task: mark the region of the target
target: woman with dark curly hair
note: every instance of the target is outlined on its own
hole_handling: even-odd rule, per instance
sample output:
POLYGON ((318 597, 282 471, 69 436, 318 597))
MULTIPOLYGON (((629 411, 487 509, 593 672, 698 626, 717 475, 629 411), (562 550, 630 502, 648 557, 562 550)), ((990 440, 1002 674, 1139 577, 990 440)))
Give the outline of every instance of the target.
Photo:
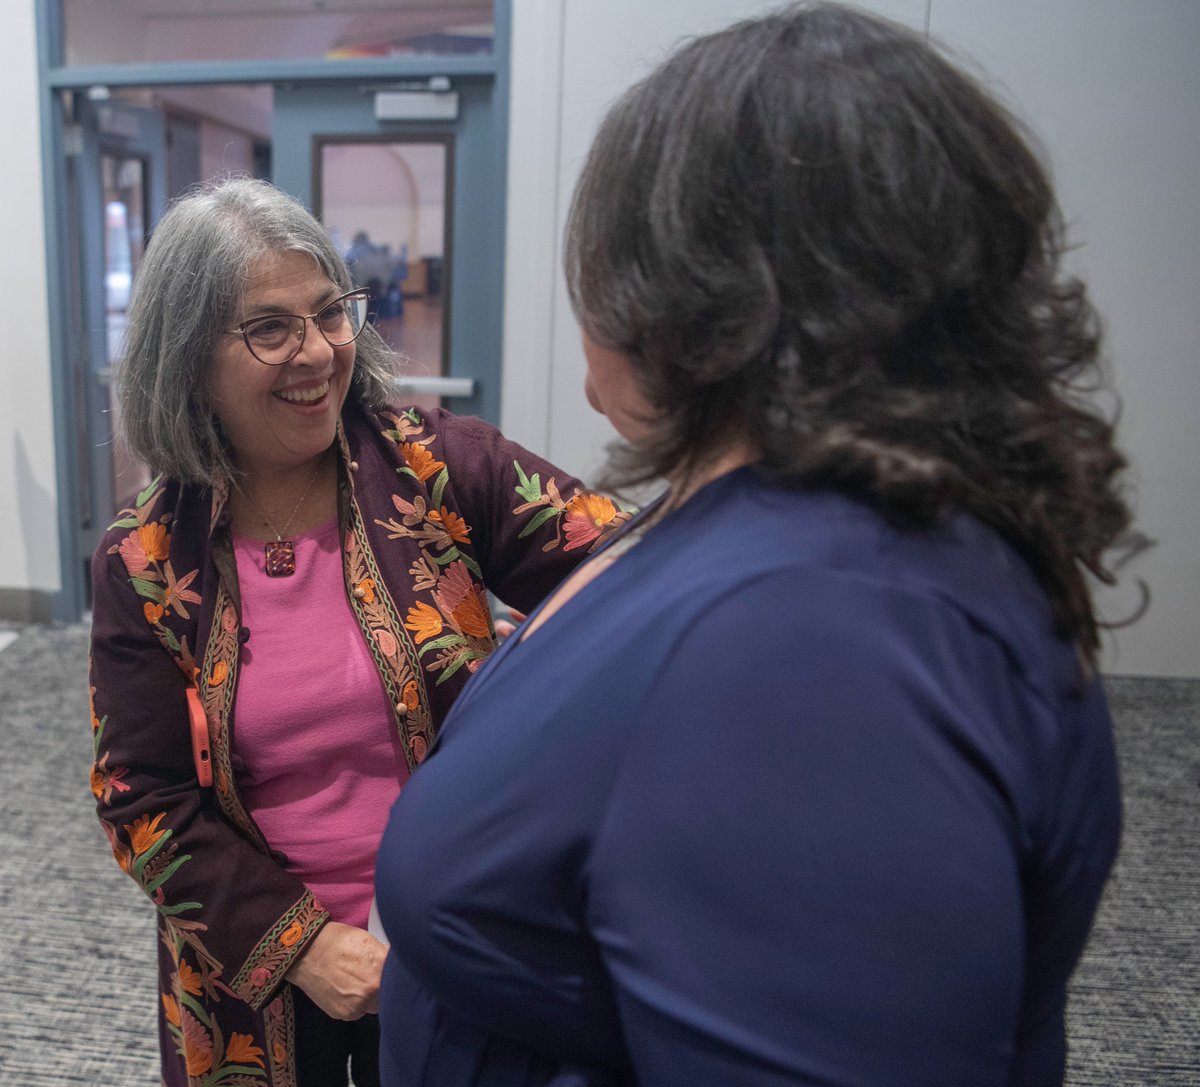
POLYGON ((385 1084, 883 1085, 1005 1087, 1062 1083, 1066 989, 1118 844, 1119 801, 1110 723, 1095 668, 1099 626, 1086 581, 1129 520, 1112 429, 1081 397, 1097 380, 1097 324, 1082 285, 1062 273, 1060 220, 1048 178, 1013 117, 915 32, 848 8, 799 6, 689 43, 617 103, 602 126, 578 183, 568 229, 566 272, 584 337, 589 398, 626 440, 612 464, 618 482, 666 479, 666 495, 569 578, 475 679, 390 819, 376 885, 392 947, 381 993, 385 1084))

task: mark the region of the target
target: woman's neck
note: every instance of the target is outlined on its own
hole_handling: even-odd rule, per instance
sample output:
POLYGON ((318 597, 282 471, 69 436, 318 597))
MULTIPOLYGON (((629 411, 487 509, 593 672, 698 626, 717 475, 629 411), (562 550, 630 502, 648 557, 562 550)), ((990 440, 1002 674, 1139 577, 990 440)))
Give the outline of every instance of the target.
POLYGON ((260 467, 247 472, 234 483, 229 496, 234 528, 239 534, 260 539, 291 538, 323 523, 336 513, 336 456, 333 447, 302 465, 282 467, 260 467))
POLYGON ((760 454, 747 440, 726 447, 713 457, 701 463, 683 468, 668 479, 670 494, 666 501, 663 513, 683 505, 703 487, 714 480, 737 469, 760 460, 760 454))

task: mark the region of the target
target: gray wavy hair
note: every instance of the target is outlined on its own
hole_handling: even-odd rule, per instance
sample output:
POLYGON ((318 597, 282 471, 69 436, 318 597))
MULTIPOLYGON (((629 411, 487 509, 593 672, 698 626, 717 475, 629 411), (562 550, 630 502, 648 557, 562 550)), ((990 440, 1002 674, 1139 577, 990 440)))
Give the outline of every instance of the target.
MULTIPOLYGON (((234 323, 253 263, 269 252, 300 252, 310 255, 324 274, 346 292, 353 287, 347 267, 321 224, 298 201, 265 181, 236 177, 207 182, 176 200, 156 227, 139 270, 128 314, 125 350, 116 372, 121 436, 131 452, 155 471, 187 483, 208 484, 238 475, 214 412, 210 388, 211 365, 220 335, 234 323)), ((369 324, 359 336, 349 398, 367 407, 381 407, 392 399, 398 358, 369 324)))

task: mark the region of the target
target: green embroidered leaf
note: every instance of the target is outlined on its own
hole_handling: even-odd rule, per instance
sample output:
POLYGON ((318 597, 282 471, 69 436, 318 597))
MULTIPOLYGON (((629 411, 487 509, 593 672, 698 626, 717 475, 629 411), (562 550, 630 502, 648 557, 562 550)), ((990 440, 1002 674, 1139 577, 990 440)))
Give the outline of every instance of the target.
POLYGON ((406 419, 411 423, 415 425, 423 423, 422 418, 418 410, 414 408, 409 408, 401 413, 402 417, 406 419))
POLYGON ((470 661, 482 659, 486 655, 477 652, 471 651, 462 654, 443 670, 442 674, 435 683, 435 686, 439 686, 447 680, 462 667, 470 661))
POLYGON ((178 640, 174 633, 168 628, 163 625, 162 630, 163 640, 172 652, 177 653, 181 652, 181 648, 178 640))
POLYGON ((387 437, 397 443, 403 442, 402 436, 398 430, 393 429, 389 429, 382 432, 385 437, 387 437))
POLYGON ((134 577, 129 580, 138 594, 160 604, 164 602, 165 598, 165 590, 160 586, 154 583, 140 578, 134 577))
POLYGON ((548 520, 559 515, 562 511, 550 506, 539 511, 519 534, 519 538, 524 538, 530 535, 548 520))
POLYGON ((159 913, 165 916, 173 916, 186 911, 201 909, 203 908, 201 903, 192 901, 180 903, 174 906, 158 906, 159 913))
POLYGON ((185 855, 175 859, 159 876, 145 884, 144 888, 147 893, 151 893, 166 882, 184 863, 191 859, 190 855, 185 855))
POLYGON ((396 468, 397 475, 406 475, 418 480, 419 483, 419 478, 415 472, 410 468, 406 466, 396 468))
POLYGON ((431 495, 431 502, 432 506, 435 510, 441 508, 442 495, 449 478, 449 468, 443 467, 436 480, 431 495))
POLYGON ((439 566, 446 566, 455 561, 460 561, 482 581, 483 575, 478 563, 469 555, 460 551, 456 546, 452 546, 440 555, 428 555, 439 566))
POLYGON ((135 506, 139 507, 145 504, 153 494, 163 477, 160 473, 149 483, 145 489, 138 494, 135 500, 135 506))
POLYGON ((458 645, 464 645, 465 641, 464 636, 454 633, 427 642, 420 647, 418 651, 419 656, 424 656, 428 650, 435 649, 440 649, 458 645))
POLYGON ((189 1009, 206 1027, 211 1029, 212 1023, 211 1019, 208 1013, 200 1003, 195 998, 185 991, 181 991, 181 996, 180 1003, 189 1009))
POLYGON ((521 484, 515 488, 516 493, 527 502, 535 502, 542 496, 541 491, 540 477, 538 473, 534 473, 532 480, 527 476, 518 462, 514 460, 513 464, 521 484))
POLYGON ((135 528, 139 526, 139 522, 136 516, 122 518, 112 523, 108 528, 135 528))
POLYGON ((133 874, 141 883, 141 875, 146 865, 166 844, 172 836, 172 831, 168 829, 143 853, 133 862, 133 874))

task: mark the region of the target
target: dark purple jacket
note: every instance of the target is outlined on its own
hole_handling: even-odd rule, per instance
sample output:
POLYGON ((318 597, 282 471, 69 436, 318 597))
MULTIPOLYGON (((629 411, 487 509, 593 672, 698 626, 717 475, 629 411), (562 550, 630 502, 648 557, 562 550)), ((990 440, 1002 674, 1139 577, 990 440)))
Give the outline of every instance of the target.
MULTIPOLYGON (((94 603, 90 680, 95 761, 91 777, 101 822, 118 861, 159 908, 160 1032, 165 1083, 185 1087, 189 1077, 290 1087, 295 1083, 292 1001, 283 977, 329 916, 305 885, 278 864, 237 794, 235 705, 241 647, 254 633, 242 624, 225 488, 203 488, 157 479, 117 518, 93 559, 94 603), (188 721, 188 688, 198 691, 211 747, 212 787, 198 782, 188 721)), ((399 408, 374 413, 347 407, 339 434, 339 508, 347 595, 393 705, 392 719, 412 768, 419 764, 451 704, 495 642, 484 587, 518 610, 530 609, 628 515, 477 419, 399 408)), ((294 617, 297 643, 320 638, 320 615, 294 617)))

